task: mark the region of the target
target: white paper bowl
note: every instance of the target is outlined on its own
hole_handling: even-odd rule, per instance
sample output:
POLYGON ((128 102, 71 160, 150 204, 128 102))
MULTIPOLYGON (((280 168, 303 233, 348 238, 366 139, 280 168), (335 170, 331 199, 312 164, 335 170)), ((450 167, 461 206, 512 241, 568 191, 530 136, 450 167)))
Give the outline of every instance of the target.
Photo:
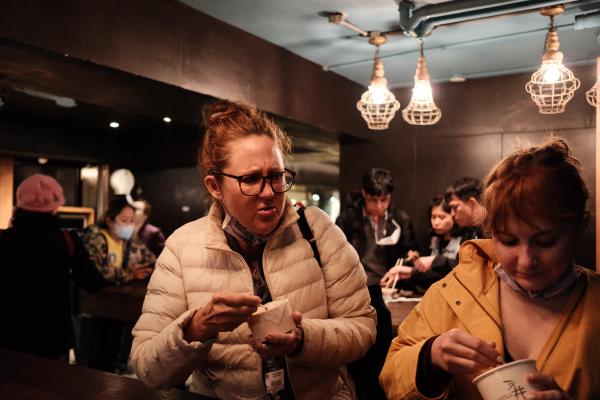
POLYGON ((482 374, 473 379, 473 381, 482 396, 484 400, 504 400, 524 398, 525 394, 536 390, 537 388, 527 382, 527 374, 537 372, 535 360, 531 359, 524 359, 501 365, 482 374))
POLYGON ((253 314, 248 323, 255 339, 263 343, 265 337, 270 333, 286 333, 295 328, 295 324, 292 318, 292 311, 289 303, 287 299, 282 300, 273 301, 264 305, 259 306, 258 310, 253 314))

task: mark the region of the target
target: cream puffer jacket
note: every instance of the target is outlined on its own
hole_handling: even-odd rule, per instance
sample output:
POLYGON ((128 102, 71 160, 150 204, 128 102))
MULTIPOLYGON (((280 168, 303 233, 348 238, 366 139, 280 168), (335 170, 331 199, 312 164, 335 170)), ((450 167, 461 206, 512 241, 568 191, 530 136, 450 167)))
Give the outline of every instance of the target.
MULTIPOLYGON (((185 342, 182 331, 197 309, 209 302, 214 292, 223 291, 253 293, 253 284, 250 269, 241 255, 231 250, 222 229, 223 212, 219 206, 213 205, 208 216, 187 224, 180 228, 168 239, 149 283, 142 314, 133 331, 132 363, 139 378, 149 386, 162 387, 183 383, 192 373, 191 391, 223 399, 259 398, 265 392, 259 355, 247 343, 251 333, 246 322, 231 332, 221 332, 214 343, 185 342)), ((353 385, 347 373, 346 364, 361 357, 375 341, 376 313, 371 306, 364 270, 355 251, 346 240, 342 232, 323 211, 315 207, 307 208, 305 215, 317 242, 322 264, 321 269, 309 244, 303 237, 297 223, 298 215, 288 201, 281 223, 267 243, 263 255, 263 271, 273 300, 288 298, 292 308, 303 313, 304 346, 299 354, 286 359, 292 388, 298 400, 355 399, 353 385)))

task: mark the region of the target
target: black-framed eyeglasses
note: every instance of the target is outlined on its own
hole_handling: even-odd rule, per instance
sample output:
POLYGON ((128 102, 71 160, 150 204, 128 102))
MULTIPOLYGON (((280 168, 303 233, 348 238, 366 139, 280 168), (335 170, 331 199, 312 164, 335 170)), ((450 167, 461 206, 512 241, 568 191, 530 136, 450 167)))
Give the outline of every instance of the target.
POLYGON ((257 173, 238 176, 218 171, 211 171, 210 175, 219 175, 238 180, 241 193, 248 196, 254 196, 260 194, 264 189, 267 179, 274 193, 283 193, 289 191, 293 185, 296 172, 285 168, 284 171, 271 173, 269 176, 263 176, 257 173))

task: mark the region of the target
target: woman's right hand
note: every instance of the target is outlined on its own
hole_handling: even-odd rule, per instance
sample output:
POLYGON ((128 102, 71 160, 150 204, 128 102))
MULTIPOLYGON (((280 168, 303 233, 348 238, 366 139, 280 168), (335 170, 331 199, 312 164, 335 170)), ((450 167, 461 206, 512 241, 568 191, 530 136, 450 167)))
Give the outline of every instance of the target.
POLYGON ((131 276, 133 280, 143 280, 150 276, 154 269, 150 266, 136 265, 131 267, 131 272, 132 270, 131 276))
POLYGON ((412 268, 410 267, 399 265, 401 266, 395 266, 390 269, 379 282, 382 287, 386 287, 392 284, 396 276, 398 280, 405 280, 410 279, 412 272, 412 268))
POLYGON ((457 329, 452 329, 437 337, 433 342, 431 349, 431 360, 434 365, 452 374, 473 374, 498 365, 504 363, 493 342, 489 343, 475 337, 464 331, 457 329))
POLYGON ((233 330, 243 323, 248 321, 262 300, 257 296, 245 293, 218 292, 213 294, 211 301, 196 312, 191 320, 184 329, 184 336, 187 342, 198 341, 204 341, 208 339, 213 338, 220 332, 229 331, 233 330))

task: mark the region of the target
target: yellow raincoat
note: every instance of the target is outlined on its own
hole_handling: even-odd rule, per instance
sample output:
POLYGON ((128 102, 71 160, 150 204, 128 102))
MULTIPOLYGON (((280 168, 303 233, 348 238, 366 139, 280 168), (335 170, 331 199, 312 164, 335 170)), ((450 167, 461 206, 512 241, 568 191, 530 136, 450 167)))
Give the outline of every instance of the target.
MULTIPOLYGON (((393 341, 380 377, 380 381, 389 400, 406 399, 428 399, 416 388, 416 375, 419 352, 426 340, 456 327, 484 340, 495 342, 500 353, 504 358, 504 348, 501 330, 503 317, 500 313, 499 280, 493 269, 496 262, 491 240, 475 240, 464 243, 459 254, 460 264, 448 275, 429 289, 420 303, 403 322, 398 330, 398 335, 393 341)), ((553 376, 559 385, 575 399, 600 399, 600 279, 600 275, 578 266, 581 274, 567 300, 555 327, 541 351, 536 363, 539 371, 553 376)), ((471 382, 474 376, 456 375, 441 399, 480 399, 477 389, 471 382)))

